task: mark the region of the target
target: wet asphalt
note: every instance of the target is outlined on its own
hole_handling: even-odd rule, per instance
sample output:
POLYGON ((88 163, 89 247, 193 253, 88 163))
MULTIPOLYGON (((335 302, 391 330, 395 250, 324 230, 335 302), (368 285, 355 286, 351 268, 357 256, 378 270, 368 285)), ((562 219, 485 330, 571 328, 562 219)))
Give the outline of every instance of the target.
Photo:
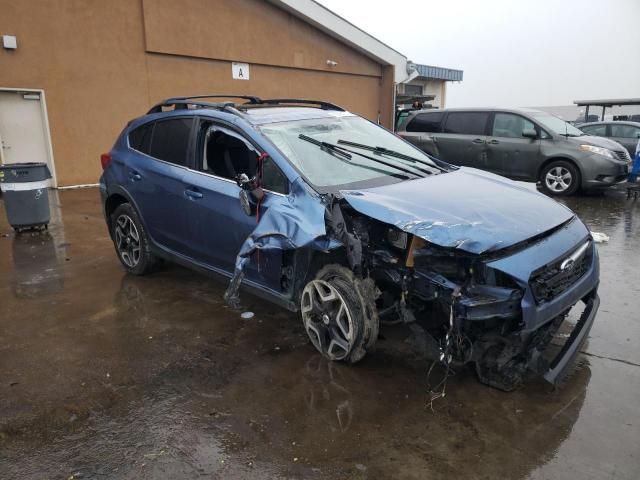
POLYGON ((426 362, 415 357, 407 340, 409 333, 402 327, 385 328, 376 350, 355 367, 324 361, 308 342, 299 317, 245 294, 244 310, 256 313, 252 319, 243 319, 221 301, 226 284, 172 265, 144 279, 125 274, 117 259, 102 217, 97 189, 50 192, 53 216, 49 232, 14 234, 3 215, 0 221, 0 479, 88 478, 371 479, 503 478, 508 479, 640 479, 640 200, 627 200, 622 190, 564 200, 592 230, 610 235, 610 241, 601 245, 601 308, 579 364, 561 389, 554 390, 541 381, 532 381, 514 393, 505 393, 480 385, 470 371, 460 371, 448 381, 446 397, 427 407, 426 362))

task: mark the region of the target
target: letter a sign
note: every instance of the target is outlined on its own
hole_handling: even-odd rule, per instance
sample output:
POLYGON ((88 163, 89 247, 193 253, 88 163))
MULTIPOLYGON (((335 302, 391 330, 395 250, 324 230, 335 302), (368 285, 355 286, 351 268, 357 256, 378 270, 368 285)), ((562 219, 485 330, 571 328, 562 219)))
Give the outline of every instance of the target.
POLYGON ((249 63, 244 63, 232 62, 232 78, 240 80, 249 80, 250 76, 249 63))

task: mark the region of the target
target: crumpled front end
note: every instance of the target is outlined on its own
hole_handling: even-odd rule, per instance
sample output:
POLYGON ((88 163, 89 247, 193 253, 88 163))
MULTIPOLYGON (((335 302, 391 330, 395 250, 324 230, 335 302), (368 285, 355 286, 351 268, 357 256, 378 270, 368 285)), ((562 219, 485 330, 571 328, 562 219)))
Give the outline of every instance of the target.
MULTIPOLYGON (((599 271, 597 251, 588 231, 579 219, 575 218, 545 235, 492 254, 478 255, 433 245, 417 237, 407 236, 408 246, 403 257, 401 251, 397 250, 398 257, 385 265, 381 261, 373 271, 380 289, 387 292, 395 288, 399 289, 396 302, 383 308, 383 312, 397 313, 404 322, 418 325, 417 333, 428 357, 450 365, 474 364, 481 382, 509 391, 520 385, 528 373, 540 374, 551 383, 558 383, 571 366, 593 323, 599 304, 597 293, 599 271), (556 356, 550 356, 555 346, 549 347, 556 333, 573 308, 579 308, 584 303, 584 312, 556 356)), ((391 228, 386 233, 396 238, 405 234, 391 228)))
MULTIPOLYGON (((588 334, 599 305, 597 294, 599 272, 597 251, 587 228, 568 209, 534 192, 524 191, 519 187, 508 187, 509 206, 501 208, 495 195, 505 192, 502 179, 462 172, 476 182, 475 201, 454 196, 444 205, 442 198, 453 188, 460 188, 460 177, 429 182, 429 178, 410 182, 417 196, 403 195, 409 187, 398 184, 339 195, 313 196, 299 180, 293 184, 291 195, 270 206, 243 245, 236 262, 236 268, 225 297, 230 304, 237 304, 244 268, 254 252, 273 249, 295 252, 282 267, 284 295, 292 305, 299 305, 303 287, 309 284, 324 266, 335 265, 344 273, 339 283, 344 291, 367 291, 358 295, 359 311, 366 311, 363 330, 369 332, 363 344, 358 337, 358 349, 374 346, 379 324, 406 323, 415 335, 416 343, 425 356, 449 368, 472 363, 481 381, 504 390, 514 390, 531 371, 556 384, 567 371, 588 334), (572 309, 585 305, 582 316, 555 358, 548 357, 554 337, 572 309)), ((364 354, 351 355, 350 344, 343 347, 353 361, 364 354)))

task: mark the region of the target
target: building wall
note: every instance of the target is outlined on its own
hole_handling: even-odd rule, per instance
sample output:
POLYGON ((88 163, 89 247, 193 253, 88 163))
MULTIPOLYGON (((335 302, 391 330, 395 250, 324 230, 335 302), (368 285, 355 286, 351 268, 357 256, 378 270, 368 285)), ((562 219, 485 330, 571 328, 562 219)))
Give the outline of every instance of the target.
MULTIPOLYGON (((434 107, 441 108, 446 108, 446 81, 431 79, 418 78, 407 83, 409 85, 417 85, 422 87, 422 95, 434 95, 435 97, 432 101, 426 102, 434 107)), ((400 84, 398 93, 405 93, 404 84, 400 84)))
POLYGON ((54 2, 43 0, 0 0, 1 33, 18 36, 18 50, 0 50, 0 88, 26 88, 43 89, 46 95, 51 136, 59 185, 95 183, 100 173, 99 154, 108 150, 127 121, 142 114, 153 104, 165 97, 209 93, 252 94, 265 97, 296 97, 328 100, 391 127, 393 94, 393 68, 385 67, 271 4, 260 0, 108 0, 69 0, 54 2), (251 63, 249 81, 232 80, 231 61, 251 63), (327 66, 328 59, 338 62, 335 67, 327 66))

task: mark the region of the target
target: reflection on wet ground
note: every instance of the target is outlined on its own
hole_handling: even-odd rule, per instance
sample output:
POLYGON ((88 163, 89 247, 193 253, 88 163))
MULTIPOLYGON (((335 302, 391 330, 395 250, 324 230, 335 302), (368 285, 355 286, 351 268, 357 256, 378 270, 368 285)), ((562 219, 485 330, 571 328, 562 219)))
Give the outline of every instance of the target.
POLYGON ((638 405, 640 367, 638 311, 640 288, 640 202, 626 199, 622 191, 565 200, 593 230, 609 234, 610 243, 601 245, 601 310, 579 365, 562 389, 553 391, 541 382, 532 382, 510 395, 479 385, 471 372, 460 372, 450 381, 446 398, 435 403, 433 412, 426 405, 425 364, 412 356, 402 327, 386 331, 376 351, 353 368, 327 362, 313 352, 297 316, 245 295, 245 308, 257 314, 247 321, 221 301, 225 285, 175 266, 146 278, 125 276, 116 258, 101 217, 97 189, 51 193, 57 216, 48 233, 14 235, 2 218, 0 228, 0 478, 191 478, 201 475, 213 478, 402 478, 599 478, 637 479, 640 471, 638 405))

